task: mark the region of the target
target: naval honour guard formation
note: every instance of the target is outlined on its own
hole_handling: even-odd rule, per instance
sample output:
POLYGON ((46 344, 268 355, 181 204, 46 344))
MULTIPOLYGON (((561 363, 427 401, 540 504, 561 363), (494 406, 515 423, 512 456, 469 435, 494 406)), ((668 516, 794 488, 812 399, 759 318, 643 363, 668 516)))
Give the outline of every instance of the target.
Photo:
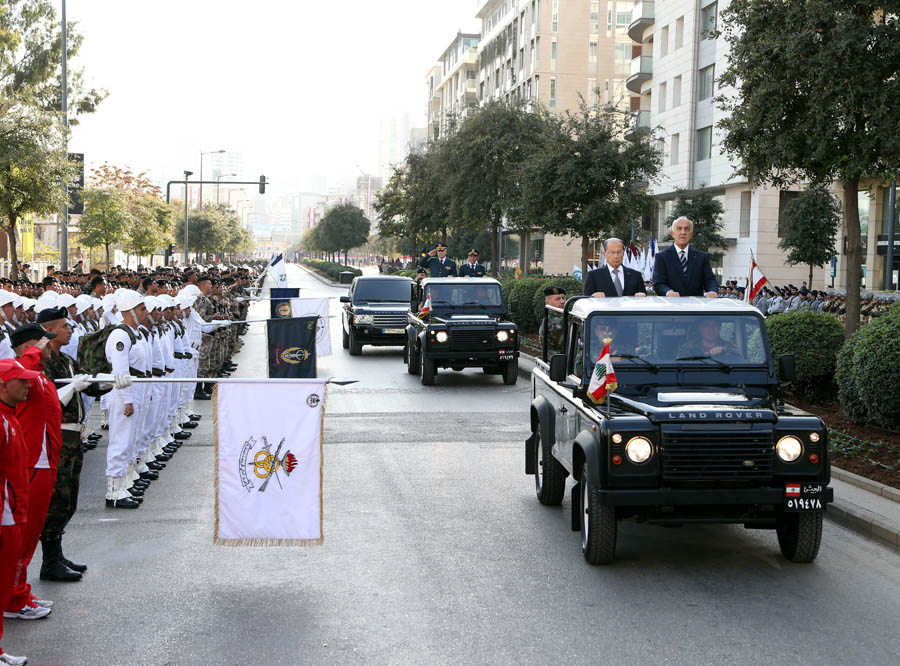
MULTIPOLYGON (((62 538, 79 502, 79 483, 84 455, 96 447, 102 436, 91 431, 87 421, 98 398, 104 430, 108 428, 105 506, 111 509, 139 509, 144 496, 201 417, 188 409, 192 399, 210 400, 212 385, 202 379, 226 376, 237 367, 230 359, 240 346, 239 336, 246 332, 247 289, 263 267, 235 267, 178 270, 93 272, 89 276, 73 273, 53 273, 39 283, 3 280, 0 291, 0 532, 0 640, 4 619, 30 620, 44 618, 52 612, 53 601, 35 597, 28 581, 28 567, 40 541, 42 548, 41 580, 79 582, 88 566, 70 560, 63 552, 62 538), (193 379, 197 382, 134 382, 134 378, 193 379)), ((0 650, 0 664, 24 664, 28 660, 0 650)), ((80 497, 82 503, 102 501, 99 497, 80 497)))

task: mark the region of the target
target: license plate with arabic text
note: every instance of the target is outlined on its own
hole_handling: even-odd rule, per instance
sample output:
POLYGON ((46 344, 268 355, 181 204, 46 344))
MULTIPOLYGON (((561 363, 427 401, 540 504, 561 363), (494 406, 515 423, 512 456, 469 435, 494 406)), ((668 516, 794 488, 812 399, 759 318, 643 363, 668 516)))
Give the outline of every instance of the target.
POLYGON ((819 483, 787 483, 785 491, 784 508, 785 512, 797 512, 822 510, 826 507, 823 500, 825 492, 824 485, 819 483))
POLYGON ((399 328, 385 328, 381 330, 383 334, 393 335, 397 335, 405 333, 405 329, 399 328))

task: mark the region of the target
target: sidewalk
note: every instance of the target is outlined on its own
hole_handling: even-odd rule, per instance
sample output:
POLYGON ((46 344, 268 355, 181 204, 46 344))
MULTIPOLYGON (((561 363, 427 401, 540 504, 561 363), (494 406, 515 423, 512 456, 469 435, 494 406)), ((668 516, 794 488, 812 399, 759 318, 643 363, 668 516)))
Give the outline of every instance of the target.
MULTIPOLYGON (((862 535, 894 548, 900 551, 900 491, 832 466, 832 479, 830 485, 834 490, 835 501, 827 507, 826 518, 862 535)), ((535 365, 535 357, 520 351, 519 372, 522 378, 530 381, 531 372, 535 365)))

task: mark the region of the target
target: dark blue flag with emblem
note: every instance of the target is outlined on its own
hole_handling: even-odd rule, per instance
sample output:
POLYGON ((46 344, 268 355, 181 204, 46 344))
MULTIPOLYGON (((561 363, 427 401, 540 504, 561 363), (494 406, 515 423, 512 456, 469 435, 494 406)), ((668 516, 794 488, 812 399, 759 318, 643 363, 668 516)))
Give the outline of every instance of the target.
POLYGON ((276 319, 283 319, 292 317, 292 313, 290 303, 290 299, 299 297, 300 288, 270 288, 271 318, 276 319))
POLYGON ((267 321, 268 378, 316 378, 316 341, 318 316, 281 319, 271 319, 267 321))

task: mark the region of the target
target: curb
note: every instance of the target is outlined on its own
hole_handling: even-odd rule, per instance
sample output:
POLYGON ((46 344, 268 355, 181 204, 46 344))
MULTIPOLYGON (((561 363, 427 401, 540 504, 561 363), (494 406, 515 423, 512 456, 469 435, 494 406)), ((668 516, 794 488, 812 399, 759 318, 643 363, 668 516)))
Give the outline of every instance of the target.
POLYGON ((348 284, 341 284, 337 282, 333 282, 318 274, 317 272, 310 269, 303 265, 298 263, 296 266, 307 273, 312 276, 320 282, 327 286, 349 289, 350 285, 348 284))
POLYGON ((900 503, 900 490, 855 474, 836 467, 832 466, 831 471, 832 477, 891 500, 900 503))

